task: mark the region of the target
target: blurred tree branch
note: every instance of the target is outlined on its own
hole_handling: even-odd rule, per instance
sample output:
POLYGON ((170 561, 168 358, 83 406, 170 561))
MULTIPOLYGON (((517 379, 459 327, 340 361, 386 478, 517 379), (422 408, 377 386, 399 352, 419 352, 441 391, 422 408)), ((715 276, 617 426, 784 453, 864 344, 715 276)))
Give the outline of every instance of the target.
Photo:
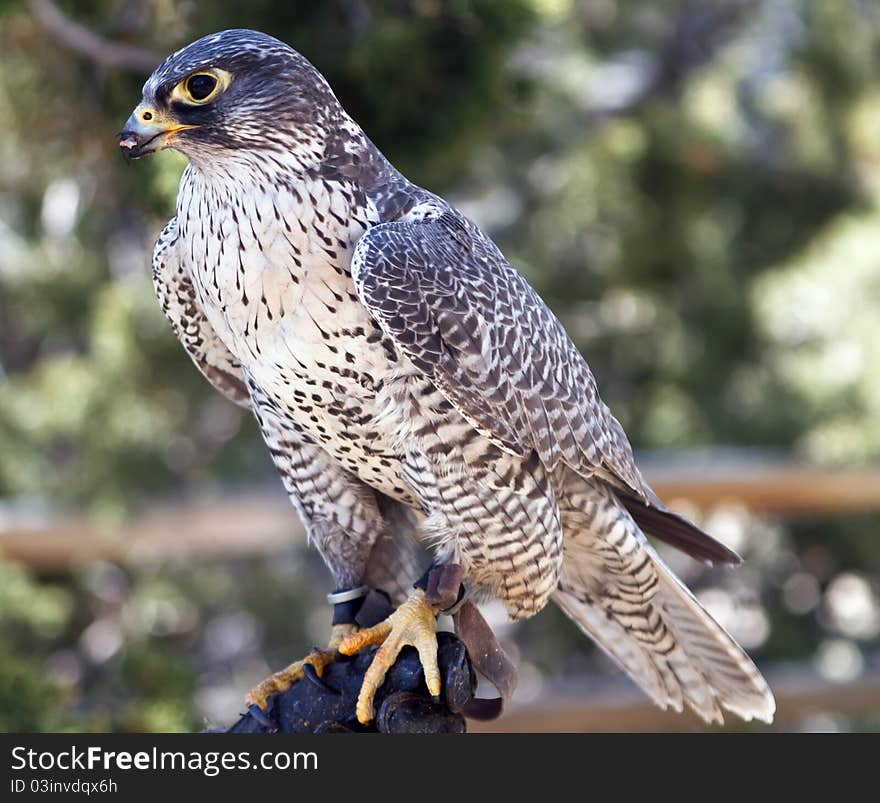
POLYGON ((688 0, 679 9, 669 40, 663 52, 653 81, 647 92, 652 95, 661 94, 677 97, 691 72, 709 63, 721 48, 733 38, 750 13, 756 12, 758 5, 754 0, 729 0, 725 2, 709 4, 688 0))
POLYGON ((668 36, 658 52, 659 58, 646 76, 643 85, 626 100, 608 105, 600 104, 589 110, 587 122, 593 124, 609 117, 631 116, 649 102, 658 98, 677 99, 692 72, 711 62, 719 50, 737 34, 748 15, 759 7, 756 0, 730 0, 709 4, 686 0, 678 9, 672 21, 668 36))
POLYGON ((34 18, 56 43, 67 49, 84 56, 102 67, 111 68, 120 68, 149 73, 162 61, 162 55, 149 49, 106 40, 84 26, 70 19, 49 0, 28 0, 28 6, 34 18))

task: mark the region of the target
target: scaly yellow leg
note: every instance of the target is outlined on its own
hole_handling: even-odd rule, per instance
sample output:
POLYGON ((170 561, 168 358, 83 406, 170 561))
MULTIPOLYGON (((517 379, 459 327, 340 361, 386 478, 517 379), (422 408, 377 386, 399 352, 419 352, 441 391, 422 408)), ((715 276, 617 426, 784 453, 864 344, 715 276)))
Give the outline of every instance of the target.
POLYGON ((295 683, 304 677, 303 667, 307 664, 313 666, 317 675, 321 677, 326 666, 333 661, 337 648, 344 638, 356 631, 356 625, 351 624, 333 625, 327 650, 318 650, 291 664, 262 681, 246 695, 245 701, 248 706, 254 704, 265 711, 270 695, 286 691, 295 683))
POLYGON ((358 631, 344 637, 338 646, 339 653, 353 655, 369 645, 381 644, 366 673, 360 690, 356 708, 356 714, 360 724, 368 724, 374 717, 373 697, 404 646, 413 646, 418 651, 428 689, 433 696, 438 697, 441 691, 441 679, 437 658, 436 611, 425 601, 425 592, 417 588, 410 596, 389 618, 373 627, 358 631))

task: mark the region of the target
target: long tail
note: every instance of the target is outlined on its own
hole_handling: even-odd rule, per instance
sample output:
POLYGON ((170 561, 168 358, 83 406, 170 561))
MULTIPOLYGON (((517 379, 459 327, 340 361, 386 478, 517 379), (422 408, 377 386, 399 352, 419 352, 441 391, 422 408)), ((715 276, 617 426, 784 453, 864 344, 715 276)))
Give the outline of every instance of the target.
POLYGON ((553 600, 661 707, 681 711, 685 703, 707 722, 723 723, 722 707, 747 720, 773 721, 775 700, 763 677, 743 650, 708 613, 659 558, 630 515, 605 487, 593 487, 590 499, 575 512, 562 514, 565 533, 564 558, 560 582, 553 600))

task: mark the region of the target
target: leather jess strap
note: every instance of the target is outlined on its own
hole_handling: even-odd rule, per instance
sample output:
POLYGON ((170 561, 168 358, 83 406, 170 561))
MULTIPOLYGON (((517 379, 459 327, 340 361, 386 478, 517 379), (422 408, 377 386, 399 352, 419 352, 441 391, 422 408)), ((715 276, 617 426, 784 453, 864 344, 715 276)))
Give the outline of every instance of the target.
POLYGON ((443 611, 455 610, 452 614, 456 634, 465 646, 474 669, 493 684, 501 696, 494 698, 472 698, 463 709, 465 716, 480 720, 490 720, 498 717, 502 714, 516 687, 517 677, 516 667, 505 652, 477 607, 469 600, 462 597, 461 588, 462 569, 459 565, 449 564, 430 569, 425 579, 426 602, 443 611))
POLYGON ((494 634, 477 607, 469 601, 465 601, 453 617, 456 634, 465 645, 472 664, 477 671, 493 684, 500 694, 499 698, 473 698, 465 705, 463 713, 468 717, 480 720, 489 720, 497 718, 502 714, 516 687, 517 677, 516 667, 504 651, 494 634))

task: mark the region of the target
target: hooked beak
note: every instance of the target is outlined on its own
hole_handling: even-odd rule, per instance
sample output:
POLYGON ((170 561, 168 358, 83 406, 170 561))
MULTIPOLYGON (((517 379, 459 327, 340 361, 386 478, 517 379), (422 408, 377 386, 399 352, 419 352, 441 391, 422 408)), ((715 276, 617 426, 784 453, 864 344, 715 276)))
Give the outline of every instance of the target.
POLYGON ((134 111, 125 123, 124 129, 119 135, 119 146, 126 161, 143 157, 170 146, 173 136, 181 131, 198 127, 197 126, 180 124, 157 112, 141 104, 134 111))

